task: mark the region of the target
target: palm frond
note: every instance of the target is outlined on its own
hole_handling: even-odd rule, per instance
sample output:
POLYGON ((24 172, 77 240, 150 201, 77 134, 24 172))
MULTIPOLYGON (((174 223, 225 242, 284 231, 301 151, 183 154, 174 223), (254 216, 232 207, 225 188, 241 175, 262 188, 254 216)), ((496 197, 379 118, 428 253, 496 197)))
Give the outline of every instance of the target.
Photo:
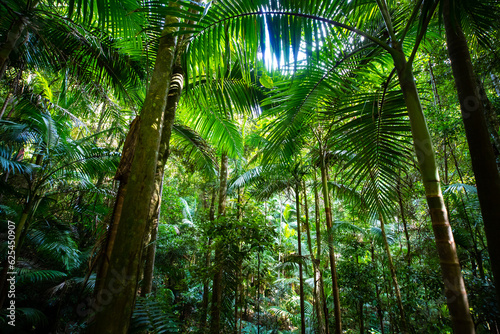
POLYGON ((385 217, 392 218, 392 203, 395 199, 398 171, 406 169, 412 160, 412 155, 409 143, 409 127, 403 97, 400 91, 384 91, 383 94, 375 93, 360 94, 355 96, 349 96, 348 102, 329 112, 339 118, 338 125, 330 134, 340 139, 334 145, 350 152, 354 156, 344 167, 345 178, 350 179, 352 187, 357 187, 360 183, 365 182, 361 192, 369 212, 369 216, 381 214, 385 217))
MULTIPOLYGON (((203 138, 221 151, 225 151, 228 155, 230 157, 234 158, 242 155, 243 149, 243 141, 241 131, 235 121, 230 119, 223 114, 216 110, 210 109, 202 112, 189 119, 184 120, 184 124, 190 127, 198 133, 203 138)), ((181 114, 181 120, 183 119, 181 114)))
POLYGON ((49 281, 57 281, 63 278, 67 277, 67 274, 59 271, 53 270, 29 269, 25 268, 18 268, 18 274, 16 282, 19 284, 28 283, 39 283, 49 281))
POLYGON ((202 136, 192 129, 187 126, 176 123, 173 124, 172 131, 171 146, 174 152, 179 152, 179 156, 185 159, 187 158, 200 168, 199 169, 204 171, 209 177, 215 177, 218 170, 218 164, 216 160, 214 150, 202 136))

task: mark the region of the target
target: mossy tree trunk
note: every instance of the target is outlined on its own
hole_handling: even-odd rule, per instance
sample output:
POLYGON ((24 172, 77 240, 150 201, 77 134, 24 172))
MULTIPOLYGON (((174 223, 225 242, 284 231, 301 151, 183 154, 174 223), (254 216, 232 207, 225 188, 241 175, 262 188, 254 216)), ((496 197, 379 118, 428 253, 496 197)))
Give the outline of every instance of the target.
POLYGON ((178 104, 182 91, 184 79, 183 69, 177 63, 174 67, 169 90, 163 123, 163 126, 156 170, 154 188, 148 221, 148 232, 145 237, 144 243, 146 251, 145 261, 143 282, 140 295, 144 296, 151 292, 153 276, 155 255, 156 253, 156 243, 162 195, 164 170, 170 153, 169 149, 172 129, 175 120, 175 116, 178 104))
POLYGON ((97 312, 94 322, 91 327, 91 333, 127 333, 136 297, 143 245, 143 240, 146 229, 154 183, 158 154, 162 131, 163 120, 172 73, 172 69, 176 39, 172 34, 176 30, 167 25, 178 22, 177 18, 167 17, 165 21, 166 25, 161 34, 155 65, 147 95, 141 113, 141 124, 138 135, 136 150, 133 159, 128 187, 123 203, 122 213, 114 245, 109 260, 109 269, 103 280, 103 289, 96 297, 97 312))
POLYGON ((114 179, 120 182, 117 193, 112 215, 110 221, 107 232, 105 241, 102 247, 98 261, 98 267, 96 277, 96 282, 94 292, 96 296, 100 294, 103 289, 104 279, 103 279, 107 274, 109 266, 109 259, 114 245, 123 207, 123 203, 127 189, 127 185, 130 174, 130 168, 133 160, 140 124, 140 115, 131 122, 130 129, 126 137, 119 165, 114 179))

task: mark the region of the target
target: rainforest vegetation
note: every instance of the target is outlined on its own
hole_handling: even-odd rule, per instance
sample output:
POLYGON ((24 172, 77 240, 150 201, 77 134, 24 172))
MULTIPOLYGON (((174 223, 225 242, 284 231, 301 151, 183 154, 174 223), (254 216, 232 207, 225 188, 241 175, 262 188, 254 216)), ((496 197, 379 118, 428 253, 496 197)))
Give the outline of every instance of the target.
POLYGON ((0 0, 0 333, 269 333, 500 333, 500 239, 500 2, 491 0, 0 0))

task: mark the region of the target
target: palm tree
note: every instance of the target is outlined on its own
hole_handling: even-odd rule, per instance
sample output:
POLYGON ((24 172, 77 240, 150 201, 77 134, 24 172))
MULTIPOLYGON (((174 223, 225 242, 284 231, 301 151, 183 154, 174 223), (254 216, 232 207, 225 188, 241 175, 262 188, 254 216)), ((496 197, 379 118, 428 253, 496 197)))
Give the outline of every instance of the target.
POLYGON ((267 199, 281 191, 288 190, 293 191, 295 198, 295 205, 298 239, 297 243, 299 274, 299 288, 301 329, 301 333, 305 333, 306 327, 304 285, 303 274, 302 233, 303 225, 301 224, 300 203, 300 193, 302 189, 305 175, 309 173, 309 169, 301 160, 285 164, 281 163, 263 165, 246 172, 234 181, 230 189, 234 189, 247 185, 254 185, 252 192, 256 198, 262 200, 267 199))
MULTIPOLYGON (((461 25, 461 17, 468 15, 472 16, 476 13, 492 15, 488 17, 475 17, 474 20, 488 20, 492 23, 497 17, 494 13, 498 12, 498 5, 491 8, 481 2, 462 2, 443 0, 442 4, 444 21, 449 55, 459 99, 474 173, 479 197, 493 273, 496 282, 500 282, 500 247, 496 239, 500 231, 499 220, 500 222, 500 175, 498 171, 492 145, 490 143, 490 137, 485 118, 485 107, 479 95, 480 91, 476 79, 466 38, 461 25)), ((500 302, 500 286, 496 284, 497 298, 500 302)))
MULTIPOLYGON (((24 101, 17 106, 15 117, 8 121, 2 121, 2 130, 0 134, 0 152, 10 152, 13 161, 3 159, 2 163, 4 175, 11 173, 18 177, 23 176, 25 186, 22 208, 16 227, 15 241, 17 253, 21 250, 25 239, 29 232, 37 210, 42 202, 73 186, 90 189, 95 187, 90 179, 104 173, 108 173, 116 167, 116 155, 98 147, 88 138, 74 140, 70 137, 68 125, 64 117, 53 118, 47 110, 41 110, 40 105, 34 106, 31 101, 24 101), (30 148, 34 149, 32 154, 24 154, 30 148), (26 163, 31 160, 36 163, 26 163)), ((4 284, 8 266, 4 265, 2 272, 2 284, 0 288, 2 303, 6 293, 4 284)))
MULTIPOLYGON (((165 23, 164 32, 158 47, 158 56, 167 50, 171 51, 169 55, 174 65, 166 63, 155 65, 155 70, 152 77, 152 83, 160 78, 155 77, 155 72, 162 77, 173 71, 173 75, 169 78, 173 82, 168 93, 162 89, 161 94, 166 98, 165 113, 160 113, 158 101, 164 102, 159 96, 156 88, 150 85, 149 102, 147 97, 142 110, 148 110, 148 103, 153 107, 157 108, 158 115, 151 122, 155 121, 154 129, 162 129, 159 133, 153 136, 160 140, 160 147, 148 145, 151 149, 148 154, 139 150, 141 142, 147 139, 154 142, 151 131, 144 130, 144 117, 142 113, 135 128, 137 139, 127 141, 127 147, 123 150, 130 153, 128 160, 124 154, 123 170, 128 170, 130 180, 135 179, 134 165, 137 159, 137 155, 140 151, 143 159, 150 160, 153 156, 156 160, 156 173, 152 195, 153 201, 149 215, 148 222, 145 227, 145 243, 149 244, 150 236, 158 205, 160 189, 164 165, 168 156, 169 142, 184 79, 182 64, 179 59, 185 46, 183 41, 187 36, 182 36, 172 45, 175 35, 166 33, 175 31, 176 27, 170 27, 170 24, 177 25, 176 20, 173 16, 167 16, 171 21, 165 23), (131 166, 125 162, 132 162, 131 166), (164 121, 159 122, 162 116, 164 121), (156 151, 159 155, 155 158, 156 151), (166 70, 165 66, 171 66, 166 70)), ((229 145, 228 154, 238 154, 240 145, 233 143, 238 142, 238 129, 226 119, 227 110, 231 110, 233 104, 232 99, 239 102, 238 106, 255 103, 254 93, 245 91, 246 87, 238 77, 238 70, 226 72, 226 78, 221 82, 217 82, 207 79, 197 81, 196 77, 190 81, 186 77, 187 85, 186 97, 180 102, 197 106, 191 111, 193 116, 191 121, 186 123, 198 131, 200 135, 212 142, 214 137, 222 135, 218 140, 229 140, 233 145, 229 145), (216 131, 212 132, 215 126, 222 125, 220 132, 216 131), (202 107, 208 109, 199 114, 194 113, 202 107), (218 106, 214 108, 214 101, 220 102, 218 106), (190 99, 197 99, 196 103, 189 102, 190 99), (208 115, 208 117, 198 117, 201 115, 208 115), (191 88, 190 82, 194 84, 191 88)), ((117 245, 124 242, 121 238, 131 235, 127 233, 141 233, 142 227, 138 228, 135 232, 129 232, 121 234, 121 230, 128 227, 122 227, 123 209, 130 193, 131 184, 127 183, 123 201, 117 201, 117 207, 121 208, 120 212, 116 209, 115 222, 108 238, 106 254, 103 263, 103 269, 98 281, 97 298, 108 289, 105 285, 106 281, 114 278, 107 278, 113 269, 112 262, 113 253, 121 254, 121 251, 115 249, 117 245)), ((183 16, 187 21, 197 16, 193 14, 183 16)), ((133 297, 130 291, 127 300, 130 306, 134 303, 128 299, 133 297)), ((138 277, 134 271, 133 280, 138 277)), ((131 257, 124 254, 123 259, 131 257)), ((143 181, 138 187, 142 189, 143 181)), ((123 301, 116 300, 117 304, 123 301)), ((173 8, 167 8, 167 12, 173 8)))
POLYGON ((188 32, 193 34, 193 39, 188 50, 188 60, 198 63, 205 62, 214 74, 218 66, 206 63, 206 54, 200 51, 202 46, 210 45, 212 49, 221 49, 219 45, 226 43, 228 36, 244 36, 246 43, 246 49, 256 53, 259 46, 263 52, 268 43, 264 37, 267 30, 269 34, 269 46, 276 58, 281 59, 283 53, 287 62, 291 51, 296 61, 298 55, 303 31, 308 52, 311 56, 313 45, 317 51, 326 39, 325 32, 335 28, 348 39, 364 38, 377 46, 378 50, 386 52, 393 62, 408 113, 415 152, 425 189, 443 275, 448 305, 452 319, 453 327, 456 331, 469 333, 474 331, 473 323, 470 316, 467 297, 454 242, 440 186, 438 170, 431 138, 427 127, 413 73, 413 61, 436 7, 438 3, 418 1, 414 4, 405 4, 411 15, 407 17, 392 17, 393 13, 385 0, 381 0, 374 3, 367 3, 359 1, 344 1, 311 3, 289 2, 291 3, 244 2, 216 3, 199 24, 188 32), (408 39, 409 33, 418 24, 419 26, 409 56, 403 51, 403 43, 408 39), (356 22, 356 26, 352 26, 350 22, 356 22))
POLYGON ((126 333, 135 302, 135 298, 139 276, 139 266, 143 249, 142 241, 146 230, 154 183, 158 152, 161 139, 164 112, 167 104, 167 98, 171 79, 176 47, 176 39, 172 34, 177 30, 168 25, 179 21, 175 18, 167 15, 158 47, 156 60, 147 95, 142 108, 140 124, 137 136, 137 144, 130 172, 130 179, 123 202, 122 214, 116 236, 115 243, 109 259, 109 270, 103 280, 103 289, 97 297, 97 301, 102 307, 101 311, 97 313, 93 327, 93 331, 101 333, 126 333), (106 305, 102 299, 104 293, 112 293, 112 302, 106 305), (120 286, 119 290, 114 287, 118 280, 120 286), (139 240, 133 243, 129 240, 139 240))
POLYGON ((64 67, 70 68, 73 75, 85 82, 95 84, 87 86, 88 92, 95 90, 105 82, 127 94, 126 89, 130 89, 130 98, 133 94, 131 87, 139 86, 143 77, 138 60, 134 53, 141 41, 142 34, 125 42, 124 34, 132 35, 141 29, 140 25, 146 21, 143 15, 138 13, 139 5, 130 1, 122 6, 117 5, 120 1, 112 0, 103 2, 92 15, 88 16, 87 6, 94 8, 93 1, 79 2, 78 10, 73 13, 71 2, 68 7, 60 6, 50 1, 39 0, 33 1, 14 1, 10 0, 2 2, 0 13, 3 19, 0 26, 0 33, 5 39, 0 46, 0 79, 8 68, 25 69, 28 65, 41 69, 53 68, 57 71, 64 67), (67 16, 75 15, 73 21, 67 16), (120 22, 116 22, 116 18, 121 18, 120 22), (133 15, 126 15, 134 11, 133 15), (106 31, 115 33, 112 35, 106 31))

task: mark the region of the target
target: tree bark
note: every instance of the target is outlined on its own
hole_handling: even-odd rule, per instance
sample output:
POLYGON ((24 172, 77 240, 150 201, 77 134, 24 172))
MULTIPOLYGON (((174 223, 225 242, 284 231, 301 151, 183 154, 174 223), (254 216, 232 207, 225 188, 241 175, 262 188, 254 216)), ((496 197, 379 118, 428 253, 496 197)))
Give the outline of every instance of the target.
POLYGON ((405 314, 404 309, 402 302, 401 294, 400 289, 397 278, 396 271, 393 261, 385 230, 385 226, 384 219, 380 213, 380 219, 382 236, 387 257, 391 274, 394 290, 396 295, 396 299, 401 319, 401 323, 403 327, 404 333, 408 332, 405 314))
MULTIPOLYGON (((200 328, 205 328, 209 302, 209 279, 207 278, 204 283, 203 289, 203 293, 201 309, 200 328)), ((211 200, 209 212, 209 221, 213 223, 215 219, 215 203, 217 192, 215 186, 212 189, 211 200)), ((210 237, 207 242, 207 252, 205 255, 205 267, 208 268, 210 267, 211 252, 210 247, 211 241, 210 237)))
MULTIPOLYGON (((212 302, 211 313, 210 334, 219 334, 221 327, 220 321, 222 304, 222 288, 223 266, 223 261, 222 242, 220 239, 216 245, 215 258, 216 271, 213 279, 212 290, 212 302)), ((224 152, 221 157, 219 192, 218 216, 219 220, 225 216, 227 184, 228 170, 228 156, 224 152)))
POLYGON ((398 195, 398 202, 400 210, 402 223, 403 224, 405 236, 407 244, 407 251, 406 258, 408 266, 412 265, 411 264, 411 245, 409 233, 405 215, 401 190, 401 177, 398 177, 398 181, 396 190, 398 195))
POLYGON ((147 233, 144 240, 144 246, 146 250, 146 259, 141 296, 151 293, 154 267, 154 262, 156 250, 156 239, 158 227, 160 212, 162 196, 164 170, 170 153, 169 147, 172 129, 175 119, 176 112, 183 86, 184 76, 182 68, 177 64, 174 68, 169 90, 163 123, 163 127, 162 132, 155 175, 154 187, 148 220, 147 233))
POLYGON ((360 301, 360 314, 359 312, 360 317, 359 322, 360 320, 360 334, 364 334, 365 333, 364 324, 364 308, 363 301, 360 301))
POLYGON ((494 107, 488 97, 481 81, 478 79, 476 80, 479 92, 479 95, 483 103, 483 107, 484 117, 490 138, 492 144, 494 148, 494 155, 496 160, 500 155, 500 137, 499 135, 500 123, 494 107))
POLYGON ((300 184, 299 180, 296 180, 295 194, 296 204, 297 234, 298 232, 298 245, 299 267, 299 293, 300 303, 301 325, 301 333, 305 334, 305 320, 304 301, 303 278, 302 257, 301 234, 301 226, 300 221, 301 217, 300 212, 300 184))
POLYGON ((328 237, 329 249, 330 265, 332 280, 332 290, 334 301, 334 308, 335 324, 336 334, 341 334, 342 332, 341 315, 340 300, 337 276, 336 267, 336 262, 334 249, 333 244, 332 219, 331 209, 329 197, 328 182, 327 184, 328 175, 325 158, 326 151, 325 153, 322 149, 321 154, 321 163, 320 167, 322 180, 322 188, 324 200, 326 219, 328 237))
MULTIPOLYGON (((324 310, 323 307, 323 302, 320 291, 324 288, 321 285, 321 272, 319 267, 320 263, 320 257, 315 257, 315 254, 313 252, 308 210, 308 204, 307 200, 306 185, 303 181, 304 212, 305 210, 305 223, 304 225, 306 230, 308 247, 311 260, 313 266, 314 288, 313 292, 314 294, 314 305, 316 313, 317 321, 317 330, 319 334, 323 334, 327 333, 324 310)), ((317 242, 320 242, 319 238, 317 242)))
POLYGON ((4 102, 0 110, 0 120, 2 119, 5 111, 12 98, 11 99, 12 94, 10 91, 5 98, 4 102))
POLYGON ((120 182, 112 214, 110 223, 107 230, 106 239, 102 249, 99 261, 99 266, 97 270, 94 293, 97 297, 103 290, 104 278, 107 274, 109 266, 109 261, 115 242, 117 232, 123 207, 123 203, 127 190, 127 185, 130 174, 130 170, 132 163, 137 142, 137 138, 140 125, 140 116, 137 116, 132 122, 124 144, 120 161, 117 171, 114 178, 120 182))
POLYGON ((452 320, 452 325, 456 333, 474 333, 474 326, 470 314, 468 300, 457 254, 454 240, 440 186, 439 175, 431 139, 423 112, 413 75, 411 63, 407 63, 401 44, 396 46, 392 55, 407 108, 409 117, 414 147, 424 186, 437 248, 445 287, 445 293, 452 320))
MULTIPOLYGON (((377 303, 377 316, 380 324, 381 334, 385 334, 385 331, 383 317, 383 313, 382 304, 380 296, 380 290, 378 285, 375 281, 375 288, 377 303)), ((371 249, 371 257, 372 263, 375 263, 375 251, 373 243, 372 242, 371 249)))
POLYGON ((148 294, 152 292, 153 284, 154 265, 155 261, 156 253, 156 243, 158 235, 159 219, 154 219, 152 230, 150 236, 150 241, 146 248, 146 255, 144 271, 143 280, 141 290, 141 296, 144 297, 148 294))
POLYGON ((500 244, 497 239, 500 234, 500 179, 484 116, 484 107, 480 97, 466 39, 460 24, 460 19, 452 11, 450 0, 443 0, 443 16, 446 34, 448 50, 461 108, 462 115, 474 173, 476 180, 477 189, 491 261, 493 274, 496 282, 497 299, 500 303, 500 248, 500 244))
POLYGON ((9 30, 6 35, 4 42, 0 46, 0 78, 1 80, 5 72, 7 66, 7 62, 11 53, 15 48, 17 43, 21 36, 26 26, 26 20, 24 17, 20 17, 13 22, 9 30))
POLYGON ((97 312, 91 331, 95 333, 127 333, 136 297, 141 256, 143 248, 143 240, 146 229, 154 183, 154 179, 163 124, 163 116, 165 111, 172 72, 176 39, 172 34, 176 30, 167 24, 176 23, 178 19, 168 16, 165 21, 166 25, 161 34, 155 65, 147 95, 141 113, 141 124, 138 135, 137 145, 132 164, 128 189, 124 199, 122 213, 113 249, 110 256, 108 273, 104 278, 104 288, 97 297, 97 312))
MULTIPOLYGON (((203 293, 201 309, 200 324, 200 328, 205 328, 206 324, 209 302, 209 280, 207 277, 204 282, 203 289, 203 293)), ((215 186, 212 188, 211 201, 209 211, 209 221, 213 223, 215 219, 215 203, 217 192, 215 186)), ((205 267, 208 268, 210 267, 211 252, 210 248, 211 240, 212 239, 208 238, 207 243, 207 251, 205 255, 205 267)))
MULTIPOLYGON (((325 333, 328 334, 329 333, 328 310, 324 289, 324 283, 320 264, 321 254, 321 241, 322 243, 320 220, 320 205, 318 191, 317 187, 314 187, 315 203, 315 216, 316 238, 317 249, 316 252, 316 261, 315 276, 318 283, 318 290, 317 292, 321 301, 323 320, 321 321, 325 327, 325 333)), ((314 178, 315 182, 317 181, 316 172, 315 170, 314 174, 314 178)))

